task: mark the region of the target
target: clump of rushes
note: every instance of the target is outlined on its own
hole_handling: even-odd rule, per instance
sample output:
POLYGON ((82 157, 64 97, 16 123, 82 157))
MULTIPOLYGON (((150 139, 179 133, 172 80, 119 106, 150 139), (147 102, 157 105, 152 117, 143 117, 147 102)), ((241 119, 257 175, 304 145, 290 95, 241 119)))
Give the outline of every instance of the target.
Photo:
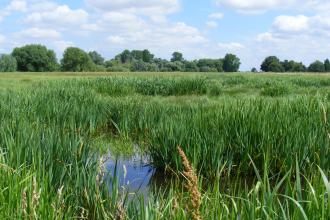
POLYGON ((200 220, 202 219, 200 213, 201 198, 201 194, 198 188, 198 178, 188 159, 185 154, 181 147, 179 145, 178 150, 179 154, 182 160, 182 162, 184 169, 183 174, 187 181, 185 185, 186 190, 189 192, 190 200, 189 204, 187 206, 187 210, 188 212, 194 220, 200 220))

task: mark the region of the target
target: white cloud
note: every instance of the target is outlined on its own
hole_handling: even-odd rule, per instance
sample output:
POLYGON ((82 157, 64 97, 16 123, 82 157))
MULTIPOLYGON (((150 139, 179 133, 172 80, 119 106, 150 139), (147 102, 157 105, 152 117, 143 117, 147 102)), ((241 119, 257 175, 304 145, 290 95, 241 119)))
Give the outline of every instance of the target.
POLYGON ((273 24, 274 28, 278 30, 278 31, 289 32, 298 32, 307 31, 310 29, 309 24, 309 20, 310 18, 303 15, 293 16, 286 16, 282 15, 275 18, 275 20, 273 24))
POLYGON ((5 8, 5 10, 13 12, 18 11, 22 12, 26 10, 27 8, 27 3, 24 1, 18 0, 14 0, 12 1, 11 1, 9 5, 5 8))
POLYGON ((61 36, 62 35, 58 32, 54 30, 50 29, 33 28, 29 28, 29 29, 24 30, 17 33, 17 36, 21 38, 31 38, 48 39, 59 39, 61 36))
POLYGON ((67 48, 75 45, 74 44, 74 43, 70 41, 58 40, 59 41, 54 41, 51 43, 55 46, 56 50, 56 51, 61 52, 62 52, 67 48))
POLYGON ((125 39, 123 37, 117 36, 111 35, 113 36, 109 36, 107 39, 108 42, 116 44, 121 44, 125 42, 125 39))
POLYGON ((0 44, 5 43, 6 39, 6 37, 5 36, 0 34, 0 44))
POLYGON ((265 32, 265 33, 258 34, 256 38, 257 41, 260 42, 267 42, 278 41, 278 40, 274 35, 274 34, 269 32, 265 32))
POLYGON ((272 9, 279 7, 286 7, 292 5, 297 0, 246 0, 216 0, 217 5, 222 5, 230 7, 242 13, 257 13, 272 9))
POLYGON ((84 0, 87 4, 97 9, 104 11, 128 11, 132 13, 148 15, 167 14, 175 12, 179 10, 180 5, 178 0, 138 0, 140 1, 132 0, 110 0, 112 1, 106 0, 84 0))
POLYGON ((25 11, 27 7, 27 3, 25 1, 17 0, 12 0, 5 8, 1 9, 0 10, 0 21, 1 21, 6 17, 10 15, 15 12, 23 12, 25 11))
POLYGON ((82 24, 81 27, 83 30, 95 32, 104 31, 104 29, 99 25, 101 24, 93 23, 85 23, 87 24, 82 24))
POLYGON ((211 15, 210 13, 208 17, 211 19, 220 19, 218 20, 223 19, 224 15, 223 13, 212 13, 211 15))
POLYGON ((218 23, 214 21, 207 21, 206 24, 207 27, 210 28, 217 28, 218 27, 218 23))
POLYGON ((243 49, 246 47, 240 43, 234 42, 230 42, 232 43, 218 43, 218 47, 221 49, 229 51, 233 51, 243 49))
POLYGON ((70 9, 67 5, 58 5, 60 6, 56 6, 54 9, 47 11, 42 11, 34 12, 26 17, 25 22, 29 23, 38 24, 46 24, 47 26, 51 24, 62 24, 69 25, 80 24, 86 22, 88 18, 88 13, 85 11, 81 9, 74 10, 70 9))

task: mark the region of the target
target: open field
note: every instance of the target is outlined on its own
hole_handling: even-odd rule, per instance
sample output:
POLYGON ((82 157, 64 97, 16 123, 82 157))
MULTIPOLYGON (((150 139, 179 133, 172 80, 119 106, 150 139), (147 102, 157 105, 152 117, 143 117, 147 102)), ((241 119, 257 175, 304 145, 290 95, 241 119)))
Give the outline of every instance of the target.
POLYGON ((329 152, 330 114, 330 74, 258 74, 148 73, 43 73, 13 73, 0 75, 0 219, 225 219, 330 219, 330 185, 327 178, 330 170, 329 152), (136 148, 149 156, 158 179, 167 183, 152 190, 147 199, 137 193, 133 199, 127 199, 128 195, 119 191, 120 186, 115 176, 109 176, 103 165, 102 155, 110 151, 112 155, 133 153, 136 148), (188 175, 184 156, 177 150, 178 145, 182 148, 194 170, 190 175, 198 177, 197 183, 188 175), (192 180, 189 187, 185 187, 188 180, 192 180))

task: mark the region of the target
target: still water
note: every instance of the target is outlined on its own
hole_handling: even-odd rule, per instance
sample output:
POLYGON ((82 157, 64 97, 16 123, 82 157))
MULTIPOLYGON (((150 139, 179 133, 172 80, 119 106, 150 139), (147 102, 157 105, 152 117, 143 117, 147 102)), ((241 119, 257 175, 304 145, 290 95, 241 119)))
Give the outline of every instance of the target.
POLYGON ((150 159, 148 156, 135 153, 133 156, 127 157, 122 156, 118 157, 114 157, 108 154, 104 164, 105 174, 106 172, 105 179, 107 179, 110 190, 112 189, 113 177, 116 177, 121 193, 127 193, 130 195, 142 194, 146 199, 150 192, 155 173, 155 169, 152 167, 150 159))

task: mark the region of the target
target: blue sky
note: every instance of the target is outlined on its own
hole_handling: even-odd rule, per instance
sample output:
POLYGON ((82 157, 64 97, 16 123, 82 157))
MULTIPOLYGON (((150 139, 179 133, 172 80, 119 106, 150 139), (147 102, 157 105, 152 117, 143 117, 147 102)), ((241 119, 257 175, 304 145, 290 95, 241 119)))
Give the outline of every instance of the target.
POLYGON ((66 47, 71 46, 77 46, 87 51, 96 50, 109 59, 124 49, 150 49, 157 57, 170 58, 172 51, 179 51, 183 53, 186 59, 211 58, 223 57, 227 53, 235 53, 241 58, 242 64, 241 70, 248 70, 254 67, 259 68, 261 62, 267 55, 275 55, 283 59, 294 59, 308 64, 317 59, 323 60, 330 57, 330 0, 178 0, 57 0, 0 0, 0 53, 10 53, 12 48, 32 43, 41 43, 55 50, 60 59, 66 47))

